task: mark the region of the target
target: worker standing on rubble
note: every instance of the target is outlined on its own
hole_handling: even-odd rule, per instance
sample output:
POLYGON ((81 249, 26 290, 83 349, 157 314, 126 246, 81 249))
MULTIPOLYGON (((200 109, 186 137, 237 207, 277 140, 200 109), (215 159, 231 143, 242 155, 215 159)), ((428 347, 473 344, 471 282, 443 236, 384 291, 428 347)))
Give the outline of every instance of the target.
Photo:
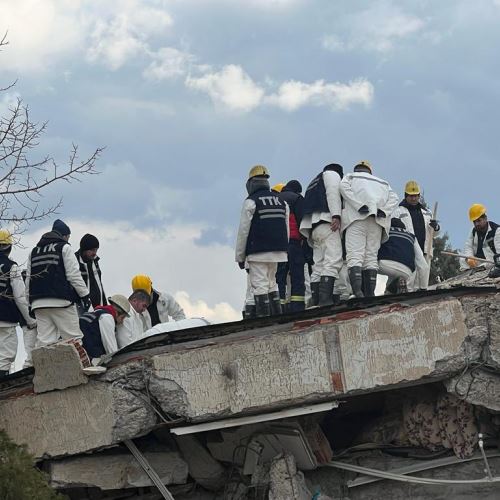
POLYGON ((120 349, 142 338, 144 332, 149 329, 142 314, 145 312, 150 304, 151 298, 150 294, 145 289, 137 289, 129 296, 128 300, 130 304, 129 314, 122 323, 117 326, 117 344, 119 349, 120 349))
MULTIPOLYGON (((500 249, 500 231, 497 230, 500 225, 488 220, 486 212, 486 207, 481 204, 473 204, 469 210, 469 218, 474 227, 468 237, 464 247, 464 255, 471 257, 476 257, 489 260, 493 262, 500 249)), ((465 270, 483 264, 473 258, 469 258, 461 261, 461 269, 465 270)), ((490 267, 494 264, 490 264, 488 267, 490 267)))
POLYGON ((343 177, 343 167, 335 163, 327 165, 322 170, 310 183, 306 191, 304 206, 304 215, 300 227, 300 232, 307 238, 310 245, 313 249, 313 257, 314 263, 312 268, 311 281, 312 304, 321 306, 333 304, 333 292, 335 281, 339 277, 339 273, 342 266, 342 252, 341 229, 342 200, 340 190, 340 184, 343 177))
POLYGON ((356 297, 374 296, 376 284, 378 267, 378 252, 381 244, 388 239, 391 215, 398 204, 398 196, 392 189, 388 182, 373 175, 370 163, 366 161, 362 161, 355 165, 353 173, 348 174, 341 180, 340 191, 343 197, 345 207, 342 213, 342 220, 346 233, 345 238, 347 263, 349 278, 353 292, 356 297))
POLYGON ((62 339, 82 338, 75 302, 80 301, 83 305, 83 309, 88 310, 91 306, 89 293, 81 275, 78 262, 68 242, 71 233, 69 227, 62 221, 58 219, 54 223, 51 231, 42 235, 40 240, 31 252, 27 265, 26 288, 31 308, 37 321, 37 346, 45 346, 62 339))
MULTIPOLYGON (((425 257, 428 242, 434 237, 434 234, 439 232, 440 227, 437 221, 433 219, 432 213, 422 204, 420 187, 416 181, 410 179, 405 186, 405 197, 399 204, 392 216, 401 219, 405 226, 408 232, 414 234, 425 257)), ((412 275, 408 282, 408 290, 413 291, 419 289, 427 289, 429 278, 430 266, 426 266, 425 275, 418 275, 423 271, 417 269, 416 273, 412 275)))
POLYGON ((105 354, 112 354, 118 350, 117 340, 115 331, 117 325, 121 325, 125 319, 130 316, 130 303, 126 297, 122 295, 114 295, 109 298, 109 305, 99 305, 95 307, 94 311, 84 313, 79 320, 81 330, 83 334, 83 345, 90 358, 99 358, 105 354))
POLYGON ((10 368, 16 357, 18 341, 16 330, 17 325, 25 326, 31 330, 36 328, 36 321, 30 317, 24 282, 19 268, 16 262, 10 259, 13 241, 12 236, 8 230, 0 230, 0 378, 9 374, 10 368))
MULTIPOLYGON (((389 239, 381 245, 378 253, 379 265, 379 274, 388 276, 386 288, 386 293, 395 294, 401 293, 406 290, 401 290, 399 284, 401 279, 407 283, 410 277, 416 272, 416 277, 428 275, 428 270, 429 266, 426 260, 415 235, 406 230, 405 226, 401 219, 395 217, 391 219, 391 225, 389 235, 389 239)), ((423 288, 418 283, 416 288, 423 288)))
POLYGON ((91 302, 94 308, 99 305, 107 305, 106 298, 102 283, 101 272, 99 265, 99 257, 96 255, 99 248, 99 241, 94 235, 86 234, 80 239, 80 248, 75 254, 77 258, 82 276, 89 290, 91 302))
POLYGON ((257 165, 251 168, 246 185, 248 196, 243 204, 237 238, 235 257, 240 269, 245 269, 245 261, 247 261, 251 285, 255 296, 256 316, 261 317, 281 313, 281 306, 276 277, 277 266, 278 262, 286 262, 289 236, 289 210, 287 204, 271 191, 268 179, 269 175, 267 168, 261 165, 257 165))
POLYGON ((278 263, 277 279, 282 307, 285 307, 287 295, 286 291, 287 287, 288 276, 290 276, 290 300, 288 308, 290 312, 300 311, 305 309, 305 282, 304 271, 305 259, 303 247, 303 238, 299 231, 304 209, 304 199, 301 193, 303 188, 298 180, 290 180, 281 190, 279 196, 281 200, 285 201, 289 209, 289 232, 288 255, 288 261, 278 263))
POLYGON ((184 311, 172 295, 164 292, 160 292, 154 289, 151 278, 146 275, 137 275, 132 278, 131 286, 133 291, 140 290, 145 290, 151 297, 151 301, 146 311, 142 313, 145 320, 145 330, 146 330, 161 323, 165 323, 169 321, 170 316, 175 322, 186 318, 184 311))

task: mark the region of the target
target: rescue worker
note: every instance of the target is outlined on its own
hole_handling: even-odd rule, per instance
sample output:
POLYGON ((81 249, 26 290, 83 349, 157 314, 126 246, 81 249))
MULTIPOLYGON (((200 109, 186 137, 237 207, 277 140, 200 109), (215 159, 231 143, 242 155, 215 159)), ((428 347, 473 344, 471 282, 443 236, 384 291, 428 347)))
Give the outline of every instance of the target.
POLYGON ((83 309, 88 310, 91 306, 89 292, 81 275, 78 262, 68 242, 71 233, 69 227, 62 221, 57 219, 54 223, 51 231, 42 235, 40 240, 31 252, 27 265, 26 288, 30 305, 37 322, 37 346, 45 346, 63 339, 80 339, 82 335, 79 326, 78 314, 75 303, 79 301, 83 304, 83 309))
POLYGON ((175 322, 186 318, 183 310, 173 296, 167 293, 158 291, 153 287, 151 278, 146 275, 137 275, 132 278, 132 291, 143 290, 148 292, 151 297, 151 301, 146 311, 143 312, 146 325, 146 330, 158 324, 168 322, 170 316, 175 322))
POLYGON ((378 253, 379 265, 379 274, 388 276, 388 281, 386 287, 386 291, 392 294, 399 294, 399 283, 402 278, 406 283, 417 270, 416 276, 425 276, 428 271, 429 266, 425 258, 418 241, 415 235, 406 230, 405 225, 400 218, 395 217, 391 219, 391 225, 389 235, 389 239, 381 245, 378 253))
POLYGON ((129 314, 120 325, 117 326, 117 340, 118 350, 142 338, 144 332, 149 329, 142 315, 150 304, 151 296, 145 289, 137 289, 129 296, 128 300, 131 306, 128 312, 129 314))
POLYGON ((87 353, 91 359, 99 358, 105 354, 112 354, 118 350, 116 335, 116 326, 122 324, 125 319, 130 316, 130 303, 126 297, 122 295, 114 295, 109 298, 109 305, 97 305, 93 311, 84 313, 79 320, 81 330, 83 334, 83 345, 87 353))
POLYGON ((245 269, 245 261, 247 261, 251 285, 255 296, 256 316, 261 317, 281 313, 281 304, 276 279, 277 263, 287 261, 288 237, 288 224, 289 210, 287 204, 271 191, 268 179, 269 175, 267 168, 261 165, 257 165, 251 168, 246 185, 248 196, 244 203, 242 208, 236 246, 235 257, 240 269, 245 269))
MULTIPOLYGON (((469 218, 474 227, 468 237, 464 247, 464 255, 471 256, 493 261, 500 250, 500 231, 497 231, 499 225, 493 222, 488 219, 485 206, 481 204, 473 204, 469 210, 469 218)), ((484 265, 491 268, 494 264, 485 264, 472 258, 469 258, 461 261, 461 269, 466 269, 473 268, 479 265, 484 265)))
POLYGON ((16 357, 18 341, 16 330, 17 325, 27 325, 27 329, 34 330, 36 327, 36 322, 30 317, 24 282, 19 268, 16 262, 10 259, 13 241, 12 236, 8 230, 0 230, 0 378, 9 374, 10 368, 16 357))
POLYGON ((300 226, 300 231, 307 239, 309 244, 313 249, 313 259, 314 263, 312 267, 311 282, 312 305, 328 305, 333 303, 333 293, 335 281, 338 277, 342 264, 341 218, 342 210, 342 200, 340 190, 340 186, 343 175, 343 167, 335 163, 326 165, 323 169, 310 183, 305 193, 304 214, 300 226))
MULTIPOLYGON (((409 180, 405 186, 405 197, 399 204, 392 216, 401 219, 405 226, 407 231, 415 235, 425 257, 426 257, 429 241, 440 229, 438 222, 434 220, 432 214, 421 202, 421 192, 418 183, 413 180, 409 180)), ((427 289, 429 278, 430 267, 428 264, 425 275, 419 275, 418 272, 408 281, 408 290, 412 291, 420 288, 427 289), (416 281, 419 285, 414 285, 416 281)), ((429 263, 432 256, 433 255, 429 255, 429 263)))
POLYGON ((289 210, 289 231, 288 258, 287 262, 282 262, 278 263, 277 280, 282 307, 285 304, 287 295, 286 291, 287 287, 288 276, 290 276, 290 300, 288 308, 290 312, 300 311, 305 309, 305 282, 304 271, 305 259, 303 247, 303 239, 299 230, 303 215, 304 207, 304 199, 301 193, 303 188, 298 180, 292 180, 282 187, 279 195, 280 199, 287 203, 289 210))
POLYGON ((344 209, 342 213, 342 225, 345 232, 346 255, 349 278, 353 292, 356 297, 374 296, 376 284, 378 267, 378 253, 381 243, 387 241, 390 228, 391 215, 398 204, 398 196, 392 189, 388 182, 373 175, 371 166, 368 161, 362 161, 355 165, 353 173, 346 174, 340 183, 340 189, 344 202, 344 209))
POLYGON ((91 302, 94 308, 99 305, 106 305, 107 303, 105 294, 102 283, 101 272, 99 265, 99 257, 96 255, 99 248, 99 241, 94 235, 86 234, 81 238, 79 250, 75 254, 79 263, 80 270, 83 279, 89 290, 91 302))

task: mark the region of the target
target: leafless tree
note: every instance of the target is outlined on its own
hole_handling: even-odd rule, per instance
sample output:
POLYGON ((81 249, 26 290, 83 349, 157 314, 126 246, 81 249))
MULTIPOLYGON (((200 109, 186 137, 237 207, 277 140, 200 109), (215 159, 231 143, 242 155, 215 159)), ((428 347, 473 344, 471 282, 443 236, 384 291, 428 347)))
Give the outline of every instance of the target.
MULTIPOLYGON (((8 226, 14 234, 21 234, 30 223, 41 220, 58 211, 62 203, 62 197, 45 203, 43 197, 46 188, 51 185, 63 181, 67 182, 78 181, 86 174, 96 174, 95 165, 104 148, 98 148, 88 157, 81 159, 78 154, 78 146, 73 143, 67 162, 62 166, 50 155, 37 157, 35 151, 43 134, 46 132, 47 122, 39 123, 32 121, 29 107, 18 97, 13 103, 7 106, 4 116, 0 116, 0 227, 8 226)), ((13 87, 16 81, 0 89, 0 95, 13 87)), ((8 44, 5 34, 0 41, 0 50, 8 44)))

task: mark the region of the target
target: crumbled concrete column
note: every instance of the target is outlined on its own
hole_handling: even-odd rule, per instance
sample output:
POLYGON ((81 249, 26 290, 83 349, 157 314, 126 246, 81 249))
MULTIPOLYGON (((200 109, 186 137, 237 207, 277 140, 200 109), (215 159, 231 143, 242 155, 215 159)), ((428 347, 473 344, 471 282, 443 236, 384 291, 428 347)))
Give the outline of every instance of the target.
POLYGON ((311 500, 312 494, 307 488, 303 474, 297 468, 294 456, 286 452, 272 460, 270 468, 270 481, 269 500, 311 500))
POLYGON ((176 441, 179 448, 184 459, 188 464, 189 473, 192 478, 204 488, 211 491, 217 491, 223 488, 226 480, 226 473, 224 468, 219 462, 214 459, 206 449, 198 440, 194 435, 187 435, 185 436, 177 436, 176 441))

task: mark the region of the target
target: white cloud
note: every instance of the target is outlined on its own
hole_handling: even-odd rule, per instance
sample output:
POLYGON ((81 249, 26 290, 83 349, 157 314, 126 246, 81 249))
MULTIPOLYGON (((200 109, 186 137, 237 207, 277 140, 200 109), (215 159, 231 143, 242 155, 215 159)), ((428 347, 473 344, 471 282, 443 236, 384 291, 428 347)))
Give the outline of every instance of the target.
MULTIPOLYGON (((131 278, 137 273, 150 275, 157 289, 174 295, 185 309, 187 316, 202 316, 212 322, 232 321, 241 319, 241 311, 246 289, 246 281, 245 274, 239 270, 234 262, 234 251, 230 246, 217 244, 201 247, 196 244, 196 239, 200 237, 202 228, 195 225, 169 225, 167 229, 138 229, 126 222, 106 222, 94 221, 90 224, 79 220, 64 219, 72 231, 70 242, 76 251, 80 238, 87 232, 96 235, 100 242, 99 254, 103 273, 103 284, 108 295, 119 293, 128 296, 131 292, 131 278)), ((50 230, 49 226, 22 236, 22 243, 26 248, 22 250, 16 248, 13 255, 21 265, 26 261, 29 252, 44 231, 50 230)))
POLYGON ((325 35, 322 40, 322 44, 325 49, 335 52, 342 52, 354 50, 372 51, 382 53, 386 53, 394 49, 397 43, 410 36, 422 31, 425 25, 425 21, 415 15, 403 13, 398 6, 393 5, 389 2, 375 3, 360 13, 347 17, 344 30, 346 34, 342 36, 337 33, 325 35))
POLYGON ((294 111, 307 105, 322 106, 327 106, 336 110, 341 110, 346 109, 352 104, 358 104, 369 105, 373 99, 374 89, 372 84, 363 78, 346 84, 340 83, 327 83, 323 80, 318 80, 310 84, 292 80, 284 83, 279 87, 277 94, 272 95, 267 98, 268 102, 281 108, 287 111, 294 111))
POLYGON ((241 111, 245 112, 253 110, 260 105, 264 96, 264 90, 252 80, 250 76, 239 65, 226 65, 218 72, 208 73, 200 77, 194 77, 188 76, 185 83, 187 87, 196 90, 207 93, 215 104, 219 105, 232 111, 241 111))
POLYGON ((144 70, 143 75, 146 79, 159 81, 173 78, 183 76, 188 73, 190 67, 196 58, 191 54, 171 47, 165 47, 151 54, 153 60, 149 66, 144 70))

